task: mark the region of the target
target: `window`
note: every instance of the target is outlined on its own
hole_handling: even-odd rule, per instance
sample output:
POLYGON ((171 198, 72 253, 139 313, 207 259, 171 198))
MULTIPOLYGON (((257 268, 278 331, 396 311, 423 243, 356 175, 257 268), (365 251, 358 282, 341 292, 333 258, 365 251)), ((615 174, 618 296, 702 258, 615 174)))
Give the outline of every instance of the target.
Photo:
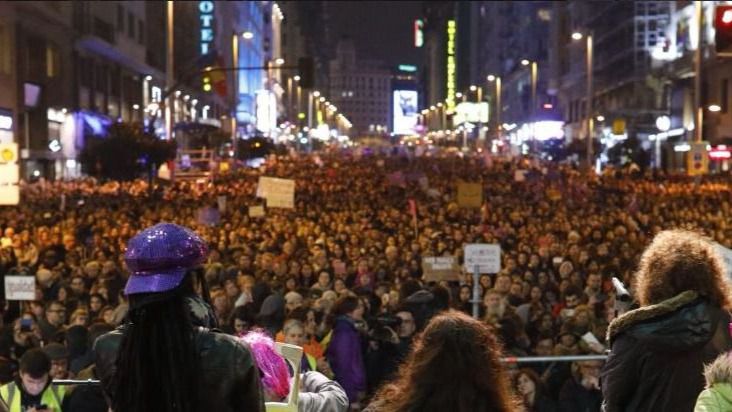
POLYGON ((58 65, 58 52, 55 46, 48 44, 46 46, 46 58, 45 56, 46 64, 46 76, 49 78, 57 77, 59 68, 58 65))
POLYGON ((129 12, 128 15, 128 36, 133 39, 135 38, 135 18, 133 14, 134 13, 129 12))
POLYGON ((117 6, 117 31, 123 32, 124 30, 124 8, 119 3, 117 6))
POLYGON ((11 74, 11 53, 10 34, 7 26, 3 25, 0 25, 0 73, 7 74, 11 74))
POLYGON ((144 44, 144 23, 141 21, 139 21, 138 24, 138 43, 140 44, 144 44))

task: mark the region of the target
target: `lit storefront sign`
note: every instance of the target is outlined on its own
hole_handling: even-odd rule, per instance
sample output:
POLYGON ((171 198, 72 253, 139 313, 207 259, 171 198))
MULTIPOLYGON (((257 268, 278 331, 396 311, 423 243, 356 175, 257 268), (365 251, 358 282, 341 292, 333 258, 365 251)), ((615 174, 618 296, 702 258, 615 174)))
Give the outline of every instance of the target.
POLYGON ((456 79, 456 20, 449 20, 447 23, 447 60, 446 71, 447 75, 446 84, 446 102, 448 111, 453 111, 455 107, 456 79))
POLYGON ((199 11, 200 13, 199 18, 201 26, 200 27, 200 47, 201 55, 207 55, 211 50, 210 46, 214 39, 214 33, 213 22, 214 18, 213 14, 214 10, 214 1, 199 1, 199 11))

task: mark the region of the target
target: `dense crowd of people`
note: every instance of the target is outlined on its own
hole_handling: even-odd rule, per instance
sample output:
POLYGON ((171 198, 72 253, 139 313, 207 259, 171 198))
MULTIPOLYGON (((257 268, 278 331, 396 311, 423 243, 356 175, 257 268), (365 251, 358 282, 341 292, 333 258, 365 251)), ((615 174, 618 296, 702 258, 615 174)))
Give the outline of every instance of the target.
MULTIPOLYGON (((448 308, 472 314, 473 275, 461 272, 455 281, 424 282, 423 257, 455 256, 461 263, 464 243, 501 244, 501 271, 479 276, 480 320, 492 328, 506 353, 512 356, 602 354, 608 349, 607 328, 616 315, 612 276, 631 286, 640 254, 656 233, 667 228, 686 227, 696 229, 726 247, 732 246, 732 226, 723 218, 729 212, 732 186, 721 180, 616 171, 590 177, 572 167, 546 164, 528 159, 509 160, 479 156, 393 156, 353 153, 269 159, 263 167, 218 177, 212 182, 179 182, 148 187, 144 181, 99 183, 93 180, 42 182, 22 186, 22 204, 0 209, 0 274, 36 276, 37 288, 35 301, 5 301, 0 349, 0 384, 16 380, 23 355, 40 347, 52 362, 51 376, 56 379, 94 377, 93 341, 124 322, 131 304, 123 291, 129 275, 123 258, 128 241, 142 229, 164 221, 192 228, 208 245, 210 252, 202 267, 215 321, 221 330, 236 336, 258 327, 276 340, 304 347, 303 371, 319 371, 342 385, 354 410, 361 410, 384 383, 397 375, 398 365, 407 358, 414 337, 434 314, 448 308), (250 207, 265 204, 256 194, 260 175, 296 180, 294 209, 267 208, 264 216, 250 217, 250 207), (461 207, 456 196, 459 181, 482 183, 482 207, 461 207)), ((599 410, 602 399, 599 380, 601 362, 507 365, 514 392, 527 410, 570 411, 599 410)), ((67 401, 96 395, 76 388, 66 395, 67 401)))

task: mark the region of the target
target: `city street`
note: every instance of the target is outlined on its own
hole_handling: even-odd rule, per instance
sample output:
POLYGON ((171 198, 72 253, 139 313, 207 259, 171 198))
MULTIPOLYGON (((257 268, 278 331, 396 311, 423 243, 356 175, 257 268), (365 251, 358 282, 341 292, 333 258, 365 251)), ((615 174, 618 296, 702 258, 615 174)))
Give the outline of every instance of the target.
POLYGON ((732 72, 732 2, 488 1, 459 2, 185 1, 0 1, 0 390, 0 412, 364 411, 369 412, 578 411, 729 411, 732 290, 732 117, 729 79, 732 72))

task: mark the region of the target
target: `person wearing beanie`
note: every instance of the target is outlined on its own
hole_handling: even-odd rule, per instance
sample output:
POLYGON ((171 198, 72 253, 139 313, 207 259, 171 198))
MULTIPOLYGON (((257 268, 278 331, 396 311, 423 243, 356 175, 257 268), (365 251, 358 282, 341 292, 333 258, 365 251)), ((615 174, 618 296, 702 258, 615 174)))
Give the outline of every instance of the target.
POLYGON ((129 311, 126 322, 114 331, 101 336, 95 343, 96 372, 100 379, 111 410, 118 412, 191 412, 207 410, 221 412, 264 412, 264 405, 259 373, 248 347, 231 336, 209 330, 217 326, 209 302, 204 302, 195 290, 200 289, 204 298, 208 297, 202 264, 206 261, 208 249, 203 239, 189 229, 171 223, 162 223, 143 230, 129 241, 125 255, 125 261, 130 274, 124 291, 129 300, 129 311))
POLYGON ((65 393, 64 388, 52 385, 51 368, 51 359, 41 348, 34 348, 24 353, 20 360, 19 376, 12 382, 0 388, 0 397, 8 406, 9 412, 60 412, 65 393))
POLYGON ((69 379, 69 351, 65 346, 59 343, 54 342, 47 345, 42 348, 49 358, 51 363, 50 375, 52 379, 69 379))

